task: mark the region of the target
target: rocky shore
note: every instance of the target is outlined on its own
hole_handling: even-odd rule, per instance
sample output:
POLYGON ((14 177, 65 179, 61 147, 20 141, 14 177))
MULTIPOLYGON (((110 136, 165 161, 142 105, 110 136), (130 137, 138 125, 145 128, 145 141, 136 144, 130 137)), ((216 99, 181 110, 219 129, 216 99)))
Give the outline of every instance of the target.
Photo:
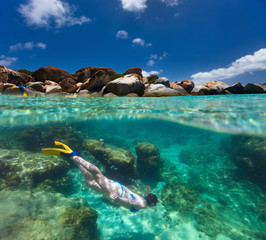
POLYGON ((195 85, 192 80, 184 80, 180 82, 171 82, 165 77, 160 78, 156 75, 152 75, 148 77, 143 77, 141 68, 130 68, 121 75, 112 69, 103 67, 89 67, 81 69, 72 74, 56 67, 42 67, 34 72, 30 72, 26 70, 18 71, 11 70, 3 66, 0 66, 0 94, 29 96, 36 97, 40 97, 58 95, 62 96, 75 97, 79 96, 86 97, 114 97, 118 96, 137 97, 160 97, 177 96, 200 95, 240 94, 266 93, 266 84, 250 83, 244 86, 238 82, 231 86, 221 81, 212 81, 202 85, 195 85))

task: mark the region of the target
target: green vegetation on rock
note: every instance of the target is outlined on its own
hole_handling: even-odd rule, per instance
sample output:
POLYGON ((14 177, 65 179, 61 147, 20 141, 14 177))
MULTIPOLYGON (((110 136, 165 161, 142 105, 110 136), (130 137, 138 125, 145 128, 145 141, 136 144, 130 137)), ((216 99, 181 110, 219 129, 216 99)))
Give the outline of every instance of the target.
POLYGON ((114 80, 125 76, 125 74, 118 74, 114 75, 110 76, 112 75, 109 76, 110 81, 113 81, 114 80))
POLYGON ((24 73, 30 76, 33 76, 33 72, 30 71, 26 69, 20 69, 16 71, 19 72, 24 73))

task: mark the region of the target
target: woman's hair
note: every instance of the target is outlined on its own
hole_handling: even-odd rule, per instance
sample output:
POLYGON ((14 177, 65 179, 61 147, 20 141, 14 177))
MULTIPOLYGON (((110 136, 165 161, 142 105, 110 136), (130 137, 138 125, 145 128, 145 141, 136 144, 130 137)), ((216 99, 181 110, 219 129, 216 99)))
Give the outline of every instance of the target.
POLYGON ((158 201, 158 200, 155 194, 149 193, 146 197, 147 205, 151 206, 155 206, 158 201))

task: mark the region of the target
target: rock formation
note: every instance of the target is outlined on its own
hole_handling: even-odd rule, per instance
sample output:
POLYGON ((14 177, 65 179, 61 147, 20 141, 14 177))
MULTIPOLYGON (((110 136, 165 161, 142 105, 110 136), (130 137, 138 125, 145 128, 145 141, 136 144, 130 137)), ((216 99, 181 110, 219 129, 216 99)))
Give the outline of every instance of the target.
POLYGON ((248 83, 245 87, 245 93, 249 94, 260 93, 265 93, 266 91, 266 85, 264 84, 248 83))
POLYGON ((235 84, 224 89, 225 92, 227 92, 227 91, 233 94, 243 94, 245 93, 245 89, 242 85, 242 84, 238 82, 236 83, 235 84))
POLYGON ((88 149, 91 154, 106 167, 106 175, 112 179, 124 182, 128 182, 129 178, 132 178, 134 175, 134 163, 135 161, 133 155, 128 151, 124 149, 112 147, 106 144, 102 141, 88 139, 83 142, 83 144, 84 148, 88 149))
POLYGON ((44 191, 29 191, 21 190, 11 191, 7 190, 1 192, 0 198, 1 206, 0 223, 1 221, 0 232, 1 239, 33 239, 37 240, 50 239, 79 240, 93 240, 97 239, 97 226, 96 222, 98 217, 97 212, 88 206, 87 202, 83 199, 67 198, 61 194, 44 191))
POLYGON ((79 92, 81 90, 100 90, 110 82, 110 75, 109 75, 107 70, 99 70, 81 84, 77 91, 79 92))
POLYGON ((3 66, 0 66, 0 82, 6 83, 17 84, 25 84, 29 82, 33 82, 34 80, 32 77, 24 73, 19 72, 11 70, 3 66))
POLYGON ((143 97, 163 97, 176 96, 180 96, 187 95, 187 93, 184 89, 180 87, 180 89, 178 90, 173 89, 165 86, 166 85, 160 84, 151 84, 145 88, 145 93, 144 91, 143 97))
POLYGON ((165 85, 165 86, 170 88, 170 83, 168 79, 164 77, 160 78, 158 78, 155 82, 155 84, 161 84, 165 85))
POLYGON ((112 93, 118 96, 123 96, 131 93, 135 93, 139 95, 137 96, 142 96, 144 92, 144 85, 139 75, 135 74, 128 74, 121 78, 119 78, 108 83, 106 87, 104 88, 103 93, 104 94, 108 93, 112 93))
POLYGON ((235 157, 234 158, 235 162, 239 169, 239 175, 246 179, 251 180, 255 182, 266 192, 266 185, 265 187, 266 177, 265 173, 266 171, 266 141, 264 138, 250 137, 242 137, 236 136, 232 138, 232 146, 234 146, 233 152, 235 157))
POLYGON ((229 85, 220 81, 212 81, 202 85, 196 86, 192 89, 191 94, 194 95, 216 95, 221 94, 224 90, 225 89, 229 87, 229 85))
POLYGON ((85 82, 90 78, 96 73, 99 71, 101 71, 108 72, 106 73, 110 76, 118 75, 118 73, 112 69, 111 68, 99 67, 87 67, 79 70, 74 74, 73 75, 74 78, 77 79, 77 82, 85 82))
POLYGON ((72 74, 63 70, 59 68, 53 67, 43 67, 37 70, 33 73, 33 77, 35 80, 36 81, 45 82, 46 80, 50 80, 55 82, 57 83, 64 79, 64 78, 68 78, 72 77, 72 74))
POLYGON ((74 98, 78 96, 83 97, 100 97, 129 96, 159 97, 176 96, 199 95, 239 94, 245 94, 266 93, 266 84, 250 83, 243 87, 240 83, 236 83, 232 86, 220 81, 212 81, 202 85, 195 86, 193 80, 184 80, 180 82, 171 82, 165 77, 160 78, 156 75, 151 75, 147 77, 143 77, 141 68, 131 68, 126 70, 124 74, 119 74, 111 68, 99 67, 87 67, 79 70, 72 74, 56 67, 43 67, 34 72, 32 77, 24 73, 32 74, 26 70, 18 72, 8 69, 4 66, 0 66, 0 93, 11 95, 22 96, 22 92, 16 85, 23 85, 28 87, 25 90, 28 96, 45 96, 44 94, 51 96, 55 95, 71 97, 74 98))
POLYGON ((135 150, 136 148, 137 158, 137 170, 138 174, 141 179, 146 179, 159 180, 160 178, 160 169, 162 165, 162 164, 159 151, 155 145, 147 142, 141 142, 136 145, 135 150))
POLYGON ((127 70, 126 70, 124 74, 124 75, 133 74, 137 74, 142 78, 143 77, 142 73, 142 69, 140 68, 131 68, 127 70))

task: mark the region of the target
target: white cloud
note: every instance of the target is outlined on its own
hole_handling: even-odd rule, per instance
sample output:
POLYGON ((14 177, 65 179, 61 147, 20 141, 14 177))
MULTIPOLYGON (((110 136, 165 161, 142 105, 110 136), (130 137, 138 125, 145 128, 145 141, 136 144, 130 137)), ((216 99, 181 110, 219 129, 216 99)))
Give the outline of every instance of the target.
POLYGON ((178 6, 180 4, 180 0, 159 0, 164 3, 168 6, 174 7, 172 6, 178 6))
POLYGON ((149 47, 153 45, 150 43, 146 44, 145 42, 146 41, 140 38, 136 38, 132 40, 133 44, 136 45, 142 46, 145 47, 149 47))
POLYGON ((121 39, 125 40, 128 39, 128 32, 124 30, 121 30, 117 32, 116 37, 117 39, 121 39))
POLYGON ((231 64, 228 68, 223 68, 215 69, 209 72, 200 72, 193 75, 191 77, 196 83, 197 84, 202 84, 215 80, 220 80, 232 78, 246 73, 252 73, 256 71, 266 70, 266 48, 264 48, 257 51, 252 55, 247 55, 238 59, 231 64))
POLYGON ((18 60, 18 58, 10 57, 6 57, 5 55, 1 55, 0 58, 0 65, 2 65, 8 67, 10 66, 18 60))
POLYGON ((138 12, 143 12, 147 7, 146 2, 148 1, 146 0, 120 0, 122 5, 122 8, 126 11, 140 13, 138 12))
POLYGON ((54 22, 56 27, 58 28, 66 26, 80 25, 84 23, 91 22, 89 18, 82 16, 78 18, 74 17, 74 14, 76 10, 75 6, 71 5, 63 0, 27 0, 27 4, 20 4, 18 10, 21 15, 25 18, 26 22, 29 26, 44 27, 49 27, 52 22, 54 22))
POLYGON ((21 50, 33 50, 31 49, 38 47, 36 48, 46 49, 46 44, 41 42, 37 43, 31 42, 25 42, 27 43, 22 44, 24 43, 18 43, 10 46, 9 48, 9 52, 13 52, 21 50))
POLYGON ((143 70, 142 72, 143 76, 143 77, 147 77, 151 75, 158 75, 162 73, 163 71, 164 70, 154 71, 155 70, 148 72, 143 70))
POLYGON ((156 62, 155 61, 151 59, 151 61, 150 59, 147 63, 147 66, 153 66, 156 62))
POLYGON ((157 60, 161 60, 160 61, 165 59, 167 57, 168 53, 164 51, 162 55, 160 56, 157 55, 159 54, 151 54, 148 63, 147 61, 147 66, 151 66, 155 65, 157 60))
POLYGON ((158 59, 158 55, 156 54, 151 54, 150 59, 153 60, 153 59, 156 60, 158 59))
POLYGON ((162 56, 159 57, 159 60, 162 60, 166 58, 168 54, 168 53, 164 51, 162 56))

